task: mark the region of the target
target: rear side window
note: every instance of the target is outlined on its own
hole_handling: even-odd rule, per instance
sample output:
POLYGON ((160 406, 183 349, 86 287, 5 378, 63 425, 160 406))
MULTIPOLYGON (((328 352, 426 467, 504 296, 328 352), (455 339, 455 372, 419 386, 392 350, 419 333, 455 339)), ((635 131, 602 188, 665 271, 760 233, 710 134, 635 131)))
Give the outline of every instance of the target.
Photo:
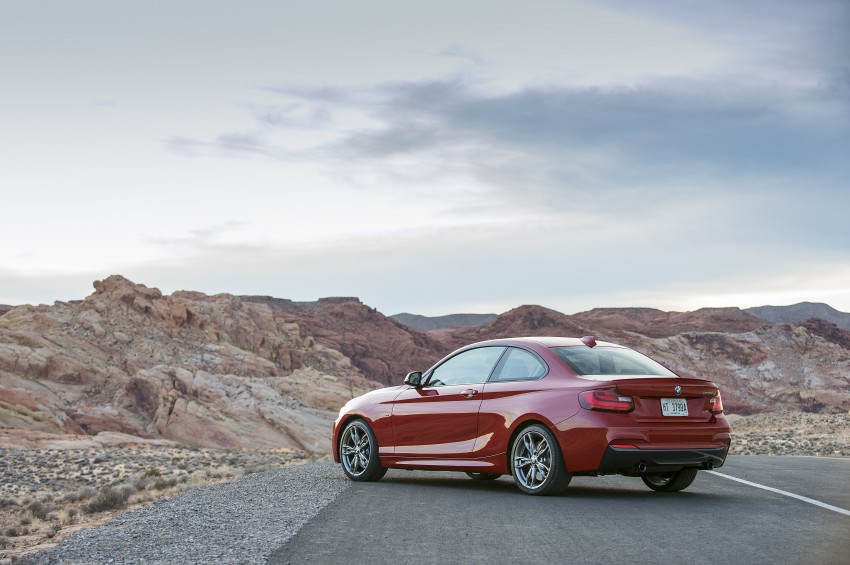
POLYGON ((547 373, 548 369, 536 356, 525 350, 513 347, 511 347, 501 361, 490 382, 524 380, 535 380, 541 378, 547 373))
POLYGON ((426 386, 430 387, 463 384, 478 384, 483 383, 487 380, 495 365, 504 351, 506 347, 482 347, 462 352, 447 360, 434 370, 426 386))
POLYGON ((599 375, 638 375, 676 377, 676 375, 655 361, 635 351, 629 349, 599 346, 592 348, 581 346, 552 348, 577 374, 590 376, 599 375))

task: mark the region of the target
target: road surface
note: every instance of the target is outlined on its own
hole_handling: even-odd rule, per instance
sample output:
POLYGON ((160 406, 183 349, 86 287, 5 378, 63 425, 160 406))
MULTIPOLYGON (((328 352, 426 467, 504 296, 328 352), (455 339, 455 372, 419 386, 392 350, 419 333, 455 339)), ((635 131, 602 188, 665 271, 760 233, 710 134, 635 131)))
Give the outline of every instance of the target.
POLYGON ((469 480, 464 474, 392 470, 378 483, 355 483, 270 557, 269 563, 519 563, 796 563, 850 563, 850 458, 731 456, 717 474, 702 472, 686 492, 658 494, 645 487, 640 479, 621 477, 575 477, 565 494, 554 497, 533 497, 520 493, 509 476, 488 482, 469 480), (728 479, 733 477, 820 502, 823 506, 728 479))

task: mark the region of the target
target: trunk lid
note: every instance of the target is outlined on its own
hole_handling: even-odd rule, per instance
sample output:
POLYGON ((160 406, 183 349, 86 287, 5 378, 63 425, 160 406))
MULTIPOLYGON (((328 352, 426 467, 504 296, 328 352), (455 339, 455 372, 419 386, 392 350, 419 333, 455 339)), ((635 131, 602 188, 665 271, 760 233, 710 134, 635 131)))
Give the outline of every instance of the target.
MULTIPOLYGON (((690 421, 708 421, 714 416, 709 410, 709 400, 718 394, 718 387, 709 380, 661 377, 632 378, 625 379, 610 379, 620 394, 632 397, 635 407, 632 414, 636 421, 642 422, 674 425, 678 423, 690 421), (662 410, 662 399, 684 399, 687 405, 687 415, 665 415, 662 410)), ((675 403, 667 402, 668 406, 675 403)))

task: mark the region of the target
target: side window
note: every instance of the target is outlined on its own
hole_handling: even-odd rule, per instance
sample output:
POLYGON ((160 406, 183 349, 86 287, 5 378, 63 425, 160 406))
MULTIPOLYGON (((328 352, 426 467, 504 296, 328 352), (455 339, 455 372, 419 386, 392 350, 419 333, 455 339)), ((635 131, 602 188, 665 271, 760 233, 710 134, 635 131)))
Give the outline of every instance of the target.
POLYGON ((538 379, 546 374, 547 368, 536 356, 525 350, 511 347, 503 358, 498 369, 490 382, 499 381, 528 380, 538 379))
POLYGON ((428 387, 464 384, 480 384, 486 381, 496 363, 505 349, 504 347, 480 347, 459 354, 449 359, 434 370, 427 385, 428 387))

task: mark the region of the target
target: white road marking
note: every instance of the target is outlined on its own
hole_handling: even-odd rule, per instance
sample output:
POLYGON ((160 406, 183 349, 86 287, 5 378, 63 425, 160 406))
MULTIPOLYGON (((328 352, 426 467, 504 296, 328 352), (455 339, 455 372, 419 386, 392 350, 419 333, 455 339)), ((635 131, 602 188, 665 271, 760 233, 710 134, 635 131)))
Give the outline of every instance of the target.
POLYGON ((850 510, 848 510, 806 497, 771 487, 752 482, 715 471, 705 471, 714 475, 735 481, 757 488, 776 493, 803 501, 847 516, 850 516, 850 510))

